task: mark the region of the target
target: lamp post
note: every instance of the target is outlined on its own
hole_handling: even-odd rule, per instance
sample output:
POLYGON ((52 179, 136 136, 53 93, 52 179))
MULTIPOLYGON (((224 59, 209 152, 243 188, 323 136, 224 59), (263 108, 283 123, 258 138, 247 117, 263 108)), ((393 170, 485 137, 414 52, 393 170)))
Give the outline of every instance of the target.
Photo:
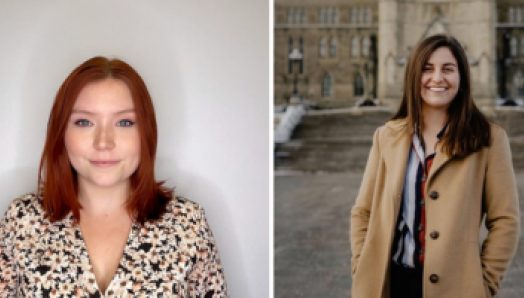
POLYGON ((297 74, 298 76, 297 65, 296 61, 297 62, 301 61, 303 57, 302 53, 296 48, 294 48, 292 52, 289 54, 289 58, 292 62, 294 75, 294 85, 293 96, 298 96, 297 81, 298 79, 297 74))

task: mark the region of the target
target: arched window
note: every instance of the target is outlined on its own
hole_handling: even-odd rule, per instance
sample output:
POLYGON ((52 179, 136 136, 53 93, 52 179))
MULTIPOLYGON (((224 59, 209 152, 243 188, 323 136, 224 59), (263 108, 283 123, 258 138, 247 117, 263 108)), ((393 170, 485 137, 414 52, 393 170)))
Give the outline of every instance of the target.
POLYGON ((511 37, 510 44, 510 56, 515 57, 518 55, 517 43, 517 39, 515 37, 511 37))
POLYGON ((322 97, 328 97, 332 96, 332 89, 333 85, 331 75, 330 77, 329 73, 326 73, 323 78, 322 81, 322 87, 321 94, 322 92, 322 97))
POLYGON ((331 37, 330 42, 330 55, 331 57, 335 57, 336 55, 336 50, 337 44, 336 37, 331 37))
POLYGON ((370 40, 369 37, 365 36, 366 37, 363 37, 361 45, 362 45, 361 53, 363 57, 368 57, 369 55, 370 44, 370 40))
POLYGON ((364 94, 364 84, 363 79, 360 73, 357 73, 354 80, 354 96, 363 96, 364 94))
POLYGON ((338 8, 333 8, 333 23, 338 23, 339 21, 339 12, 338 8))
POLYGON ((354 36, 351 41, 351 56, 354 57, 358 57, 359 55, 359 42, 358 37, 354 36))
POLYGON ((355 8, 351 8, 350 11, 350 23, 355 24, 357 21, 356 17, 357 13, 355 8))
POLYGON ((362 21, 362 12, 361 8, 357 8, 356 11, 356 23, 361 23, 362 21))
POLYGON ((301 23, 307 23, 307 13, 305 8, 302 8, 301 13, 301 23))
POLYGON ((515 20, 515 12, 513 7, 510 7, 508 11, 508 21, 509 23, 513 23, 515 20))
POLYGON ((293 38, 291 37, 289 37, 289 47, 288 60, 289 60, 288 64, 288 71, 289 73, 293 73, 293 61, 290 59, 289 59, 289 55, 293 50, 293 38))
POLYGON ((364 23, 368 24, 371 23, 371 12, 370 8, 365 8, 364 15, 364 23))
POLYGON ((516 12, 515 16, 515 20, 517 23, 521 23, 522 21, 522 11, 521 7, 517 7, 515 12, 516 12))
POLYGON ((331 23, 332 11, 332 9, 330 8, 326 8, 325 13, 326 11, 325 22, 327 23, 331 23))
POLYGON ((287 23, 292 23, 292 19, 293 15, 292 16, 293 10, 290 8, 288 8, 287 13, 287 23))
POLYGON ((299 8, 295 8, 294 13, 294 23, 299 23, 300 21, 300 10, 299 8))
POLYGON ((321 37, 319 45, 319 56, 322 57, 326 57, 327 53, 327 41, 325 37, 321 37))
POLYGON ((318 15, 318 22, 322 24, 323 22, 324 24, 324 10, 323 8, 319 8, 318 15))
POLYGON ((299 48, 300 52, 302 55, 302 59, 300 60, 299 67, 299 72, 302 73, 303 73, 303 68, 304 56, 303 43, 303 39, 304 38, 300 37, 299 42, 299 48))

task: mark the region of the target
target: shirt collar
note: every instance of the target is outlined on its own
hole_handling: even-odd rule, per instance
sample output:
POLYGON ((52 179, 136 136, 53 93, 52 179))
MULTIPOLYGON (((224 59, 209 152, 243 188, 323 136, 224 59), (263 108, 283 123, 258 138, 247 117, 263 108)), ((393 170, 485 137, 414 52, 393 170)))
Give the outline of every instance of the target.
MULTIPOLYGON (((413 136, 413 143, 415 146, 415 148, 420 156, 424 156, 423 152, 424 153, 426 149, 425 147, 425 143, 422 137, 421 139, 417 133, 414 133, 413 136)), ((440 141, 441 138, 444 134, 445 133, 450 122, 449 120, 442 129, 437 135, 437 139, 440 141)), ((419 126, 414 126, 417 127, 419 126)))
MULTIPOLYGON (((439 139, 441 139, 441 138, 446 131, 448 126, 450 122, 451 121, 448 121, 438 134, 435 136, 439 139)), ((415 132, 414 135, 418 135, 418 129, 415 129, 414 132, 415 132)), ((415 125, 415 127, 420 127, 417 125, 415 125)))
POLYGON ((443 135, 447 129, 448 125, 449 125, 450 121, 448 121, 443 128, 437 135, 437 138, 440 139, 443 135))

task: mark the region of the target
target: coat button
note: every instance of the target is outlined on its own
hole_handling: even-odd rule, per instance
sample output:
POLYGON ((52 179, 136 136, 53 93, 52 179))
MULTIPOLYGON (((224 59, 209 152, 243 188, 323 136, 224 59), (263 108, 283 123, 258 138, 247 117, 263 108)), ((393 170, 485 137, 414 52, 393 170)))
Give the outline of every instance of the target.
POLYGON ((430 198, 434 199, 434 200, 438 198, 439 194, 437 193, 439 192, 433 191, 430 193, 430 198))
POLYGON ((439 232, 437 231, 433 231, 430 233, 430 237, 433 239, 437 239, 439 236, 439 232))
POLYGON ((433 274, 429 276, 431 277, 429 278, 432 283, 437 283, 439 279, 439 278, 437 274, 433 274))

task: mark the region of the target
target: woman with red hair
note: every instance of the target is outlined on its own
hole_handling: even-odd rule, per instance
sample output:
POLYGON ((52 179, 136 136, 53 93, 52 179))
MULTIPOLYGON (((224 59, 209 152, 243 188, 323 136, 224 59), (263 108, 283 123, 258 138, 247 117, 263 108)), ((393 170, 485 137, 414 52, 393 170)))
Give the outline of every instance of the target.
POLYGON ((145 83, 133 68, 121 60, 96 57, 83 63, 72 72, 59 89, 49 119, 46 140, 41 160, 37 192, 20 197, 12 202, 0 224, 0 297, 13 297, 33 295, 40 297, 133 297, 137 296, 160 297, 229 297, 229 292, 213 236, 205 218, 204 210, 197 204, 181 197, 174 197, 173 190, 163 186, 164 181, 155 182, 154 165, 157 143, 157 129, 154 108, 145 83))

